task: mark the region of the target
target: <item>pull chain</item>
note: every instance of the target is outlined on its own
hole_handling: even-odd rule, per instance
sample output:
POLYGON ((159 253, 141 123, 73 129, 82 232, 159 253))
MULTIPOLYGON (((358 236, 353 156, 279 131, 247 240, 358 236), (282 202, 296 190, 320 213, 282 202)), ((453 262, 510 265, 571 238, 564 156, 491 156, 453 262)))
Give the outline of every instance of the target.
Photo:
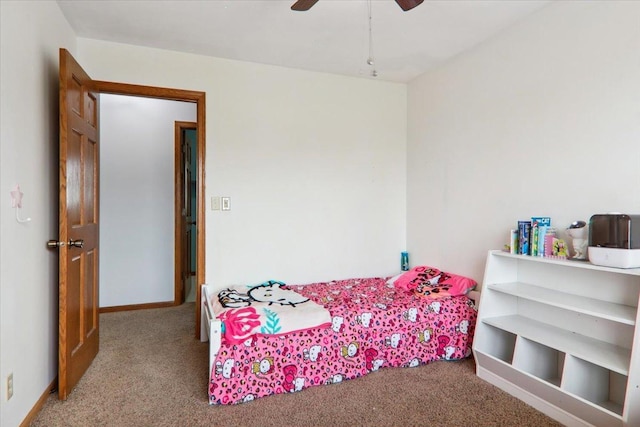
POLYGON ((372 4, 371 0, 368 0, 368 18, 369 52, 369 56, 367 60, 367 64, 373 67, 371 74, 372 77, 377 77, 378 74, 375 68, 375 64, 373 52, 373 48, 372 25, 372 4))

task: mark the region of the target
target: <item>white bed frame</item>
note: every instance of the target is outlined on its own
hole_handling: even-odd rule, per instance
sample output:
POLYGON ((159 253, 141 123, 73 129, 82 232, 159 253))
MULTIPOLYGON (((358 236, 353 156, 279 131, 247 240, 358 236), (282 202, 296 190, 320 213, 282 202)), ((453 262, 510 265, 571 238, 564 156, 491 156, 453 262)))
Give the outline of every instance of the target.
MULTIPOLYGON (((208 304, 209 298, 212 293, 211 286, 204 284, 201 288, 201 327, 200 336, 201 342, 209 341, 209 370, 207 376, 211 374, 216 358, 221 346, 222 330, 222 322, 215 318, 208 304)), ((474 290, 468 293, 468 297, 478 305, 480 300, 480 291, 474 290)))
POLYGON ((209 301, 209 295, 212 293, 209 285, 204 284, 201 288, 201 327, 200 336, 201 342, 209 341, 209 370, 207 376, 211 375, 215 360, 220 349, 222 333, 222 322, 216 319, 207 302, 209 301))

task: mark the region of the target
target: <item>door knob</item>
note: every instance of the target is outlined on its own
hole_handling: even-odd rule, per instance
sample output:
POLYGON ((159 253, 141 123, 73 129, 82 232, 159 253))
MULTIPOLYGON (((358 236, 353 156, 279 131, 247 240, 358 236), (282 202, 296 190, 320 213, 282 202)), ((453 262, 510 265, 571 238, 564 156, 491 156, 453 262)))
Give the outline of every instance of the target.
POLYGON ((84 244, 84 241, 81 239, 76 240, 70 239, 68 244, 69 244, 70 247, 73 247, 82 248, 84 244))
MULTIPOLYGON (((65 242, 59 241, 52 239, 47 242, 47 248, 52 249, 60 248, 61 247, 65 246, 65 242)), ((69 247, 73 247, 82 248, 84 244, 84 240, 80 239, 76 240, 70 239, 68 243, 69 247)))
POLYGON ((61 247, 65 245, 65 242, 63 242, 55 240, 52 239, 47 242, 47 248, 51 249, 55 249, 61 247))

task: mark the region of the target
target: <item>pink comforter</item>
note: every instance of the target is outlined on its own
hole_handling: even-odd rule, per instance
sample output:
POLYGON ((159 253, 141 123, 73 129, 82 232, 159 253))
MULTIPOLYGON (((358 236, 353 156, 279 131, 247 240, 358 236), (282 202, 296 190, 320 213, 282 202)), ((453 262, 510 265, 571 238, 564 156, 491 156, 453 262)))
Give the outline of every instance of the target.
POLYGON ((223 344, 216 359, 209 385, 209 400, 211 404, 234 404, 273 394, 298 391, 311 386, 336 383, 361 376, 384 367, 411 367, 437 360, 453 360, 467 357, 470 353, 477 312, 473 302, 465 296, 443 298, 432 300, 387 285, 385 277, 336 281, 300 286, 289 286, 293 290, 326 307, 332 315, 332 328, 312 329, 276 336, 255 336, 241 344, 223 344))

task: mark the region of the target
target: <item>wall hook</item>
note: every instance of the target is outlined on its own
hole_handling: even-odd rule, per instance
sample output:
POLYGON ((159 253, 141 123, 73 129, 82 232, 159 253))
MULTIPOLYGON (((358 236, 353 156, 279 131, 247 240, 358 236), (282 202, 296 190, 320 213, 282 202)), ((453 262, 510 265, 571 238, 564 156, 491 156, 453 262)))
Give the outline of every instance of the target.
POLYGON ((25 223, 31 221, 31 218, 23 218, 25 219, 20 218, 19 210, 22 208, 22 200, 23 194, 20 190, 20 186, 16 185, 14 189, 10 192, 12 199, 12 207, 16 209, 16 219, 18 223, 25 223))

